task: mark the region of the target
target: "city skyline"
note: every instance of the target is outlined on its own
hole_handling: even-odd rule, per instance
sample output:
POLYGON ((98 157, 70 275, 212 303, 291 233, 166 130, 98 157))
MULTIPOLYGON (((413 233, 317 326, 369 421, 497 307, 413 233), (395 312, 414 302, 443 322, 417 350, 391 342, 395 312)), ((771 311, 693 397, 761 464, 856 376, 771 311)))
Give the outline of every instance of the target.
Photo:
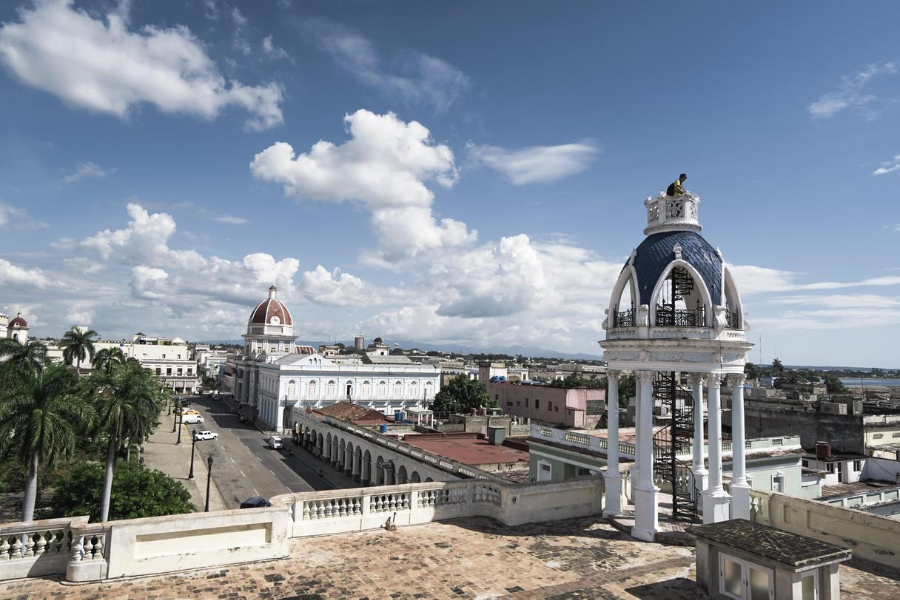
MULTIPOLYGON (((735 275, 751 327, 752 357, 766 364, 777 354, 785 364, 897 367, 891 339, 900 333, 900 211, 897 207, 899 65, 888 16, 877 21, 839 3, 769 8, 655 5, 654 9, 574 3, 559 11, 538 3, 440 6, 414 3, 238 2, 148 3, 47 1, 6 3, 0 9, 0 95, 7 109, 0 118, 0 312, 24 314, 36 336, 59 336, 72 325, 88 325, 112 339, 140 331, 198 340, 239 338, 250 312, 273 283, 291 310, 299 340, 352 339, 356 333, 437 345, 491 349, 520 346, 600 356, 601 326, 613 284, 629 254, 643 239, 644 197, 656 194, 683 171, 687 188, 700 195, 703 236, 721 250, 735 275)), ((899 12, 891 3, 875 4, 886 15, 899 12)))

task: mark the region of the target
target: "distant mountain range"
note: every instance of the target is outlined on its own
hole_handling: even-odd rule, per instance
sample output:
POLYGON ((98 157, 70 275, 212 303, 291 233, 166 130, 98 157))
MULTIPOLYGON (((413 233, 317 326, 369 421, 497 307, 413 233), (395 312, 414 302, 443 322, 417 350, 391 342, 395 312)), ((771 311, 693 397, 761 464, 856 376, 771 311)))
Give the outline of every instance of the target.
MULTIPOLYGON (((600 360, 601 356, 599 353, 595 355, 583 353, 565 353, 536 347, 520 346, 481 348, 455 344, 437 344, 416 342, 411 340, 393 339, 389 340, 391 346, 398 344, 400 348, 407 349, 416 348, 423 351, 440 351, 464 354, 496 354, 519 355, 529 357, 571 360, 600 360)), ((316 347, 323 344, 342 343, 346 346, 352 347, 354 341, 314 341, 298 340, 299 343, 316 347)), ((216 344, 234 344, 243 345, 243 340, 205 340, 199 343, 216 344)), ((366 340, 367 345, 372 340, 366 340)))

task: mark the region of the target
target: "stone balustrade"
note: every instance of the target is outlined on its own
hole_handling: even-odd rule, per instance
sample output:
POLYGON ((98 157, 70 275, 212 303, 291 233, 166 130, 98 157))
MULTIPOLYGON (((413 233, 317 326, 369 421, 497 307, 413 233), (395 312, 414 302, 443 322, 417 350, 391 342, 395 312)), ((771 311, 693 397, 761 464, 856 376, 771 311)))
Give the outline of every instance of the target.
MULTIPOLYGON (((545 440, 563 445, 577 448, 594 450, 605 455, 608 448, 609 442, 607 438, 587 434, 576 431, 546 427, 538 425, 531 425, 530 437, 540 440, 545 440)), ((635 444, 620 442, 619 447, 620 455, 635 456, 635 444)))
POLYGON ((518 484, 482 479, 423 483, 290 494, 272 497, 272 507, 244 510, 228 510, 88 524, 88 517, 0 525, 0 580, 55 575, 74 582, 95 581, 179 571, 287 557, 289 538, 381 528, 389 521, 397 527, 455 518, 487 516, 509 526, 602 514, 603 478, 592 478, 559 483, 547 482, 518 484))

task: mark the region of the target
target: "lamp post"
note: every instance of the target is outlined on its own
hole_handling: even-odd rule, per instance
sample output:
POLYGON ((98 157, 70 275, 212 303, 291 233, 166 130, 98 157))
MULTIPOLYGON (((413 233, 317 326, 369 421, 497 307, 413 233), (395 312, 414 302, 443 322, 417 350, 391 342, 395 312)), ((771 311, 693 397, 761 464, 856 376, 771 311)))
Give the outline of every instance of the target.
POLYGON ((193 481, 194 477, 194 460, 196 437, 196 432, 192 430, 192 441, 191 460, 190 469, 188 479, 193 481))
POLYGON ((206 499, 204 512, 209 512, 210 485, 211 479, 211 471, 213 464, 213 457, 211 456, 207 458, 208 468, 208 475, 207 482, 206 499))
POLYGON ((172 402, 172 398, 171 397, 167 397, 167 408, 168 410, 167 415, 171 415, 172 402))
POLYGON ((177 421, 178 417, 177 410, 175 416, 174 414, 173 423, 173 428, 172 432, 174 433, 176 431, 177 427, 177 421))
POLYGON ((178 428, 178 436, 176 445, 180 445, 181 443, 181 432, 183 428, 183 413, 182 413, 180 421, 180 425, 178 428))

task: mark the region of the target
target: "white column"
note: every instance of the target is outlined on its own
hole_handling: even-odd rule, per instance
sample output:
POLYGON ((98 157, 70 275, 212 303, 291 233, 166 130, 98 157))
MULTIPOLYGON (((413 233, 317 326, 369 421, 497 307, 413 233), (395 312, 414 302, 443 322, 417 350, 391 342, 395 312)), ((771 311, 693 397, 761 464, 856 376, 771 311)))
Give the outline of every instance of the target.
POLYGON ((634 538, 647 541, 654 541, 655 535, 658 530, 658 490, 653 481, 653 401, 652 384, 655 373, 651 371, 640 371, 636 373, 640 390, 640 418, 637 429, 636 456, 640 456, 640 467, 639 480, 634 486, 635 521, 631 534, 634 538))
MULTIPOLYGON (((641 387, 639 378, 637 376, 637 372, 633 373, 636 382, 635 397, 635 414, 634 416, 635 430, 640 422, 641 408, 641 387)), ((634 462, 631 470, 631 474, 630 478, 632 491, 632 503, 634 494, 634 486, 640 480, 641 455, 635 450, 634 462)), ((637 443, 637 435, 634 436, 635 447, 637 443)))
POLYGON ((722 439, 720 397, 720 388, 723 376, 719 374, 710 374, 708 378, 708 429, 709 461, 709 481, 708 488, 703 493, 703 520, 704 524, 729 520, 729 495, 723 490, 722 479, 722 456, 721 443, 722 439))
POLYGON ((732 444, 733 452, 732 456, 731 513, 732 518, 750 519, 750 486, 747 481, 746 476, 745 441, 745 428, 743 386, 745 379, 743 375, 731 375, 730 380, 732 387, 732 444))
POLYGON ((608 516, 621 514, 621 493, 622 481, 619 464, 619 416, 618 383, 619 371, 609 370, 607 374, 608 381, 607 408, 608 423, 607 428, 607 468, 605 474, 605 501, 603 515, 608 516))
POLYGON ((704 415, 703 386, 704 374, 692 374, 690 378, 694 402, 693 413, 694 434, 692 451, 693 457, 692 471, 694 476, 694 483, 698 494, 707 488, 708 482, 708 473, 705 466, 704 451, 704 415))

